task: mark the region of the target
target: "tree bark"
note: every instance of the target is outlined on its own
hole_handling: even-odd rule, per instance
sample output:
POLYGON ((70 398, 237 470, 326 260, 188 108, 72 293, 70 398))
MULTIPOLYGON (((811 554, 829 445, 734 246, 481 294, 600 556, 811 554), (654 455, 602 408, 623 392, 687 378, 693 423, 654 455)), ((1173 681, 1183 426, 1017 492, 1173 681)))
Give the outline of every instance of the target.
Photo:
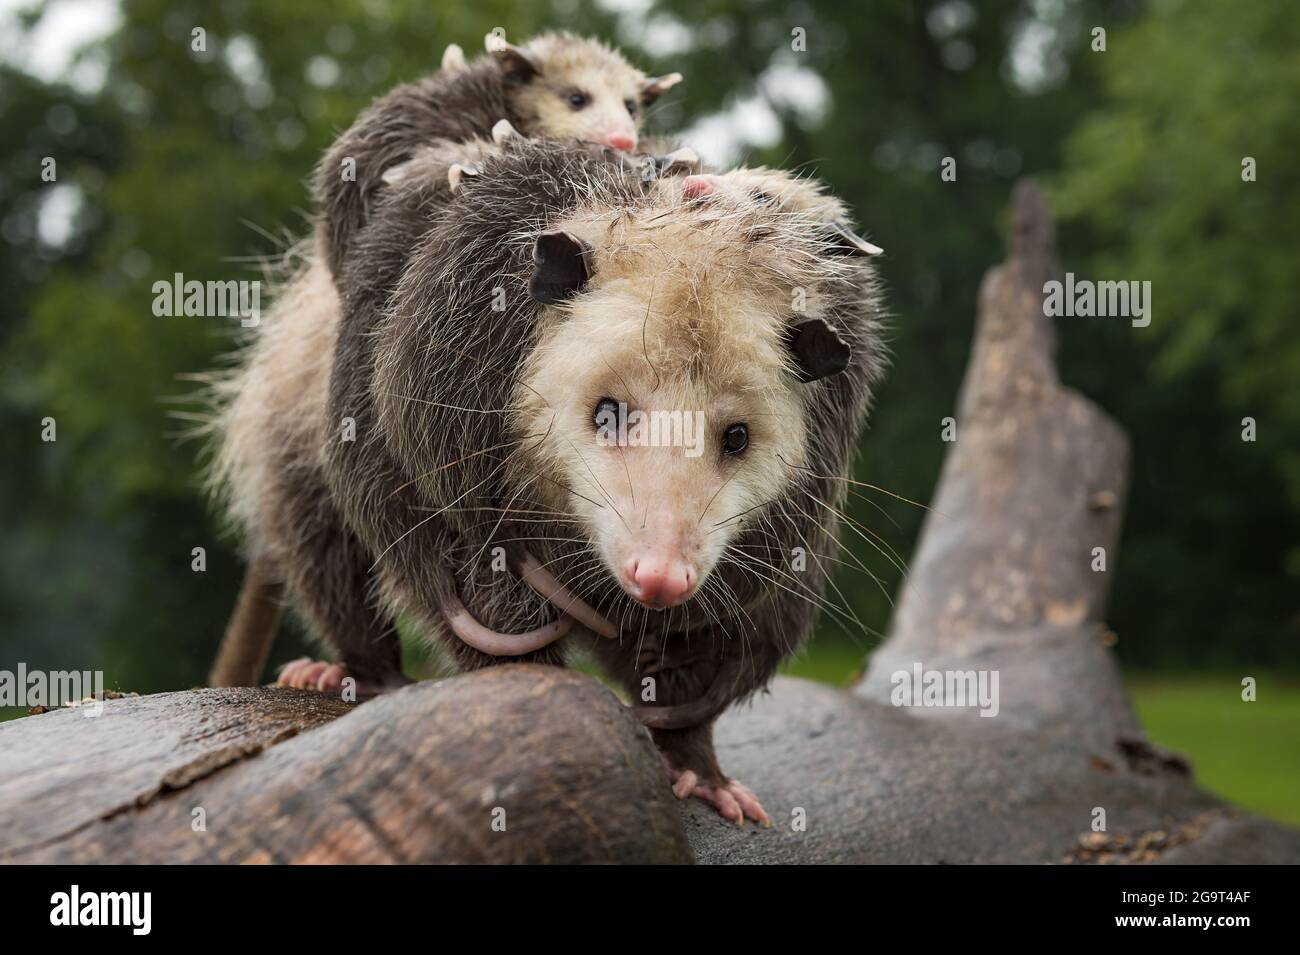
POLYGON ((555 668, 511 664, 436 683, 420 683, 356 707, 316 692, 281 689, 209 689, 107 701, 100 717, 88 720, 74 710, 43 714, 0 726, 0 862, 136 863, 611 862, 689 862, 692 858, 654 745, 614 696, 588 677, 555 668))

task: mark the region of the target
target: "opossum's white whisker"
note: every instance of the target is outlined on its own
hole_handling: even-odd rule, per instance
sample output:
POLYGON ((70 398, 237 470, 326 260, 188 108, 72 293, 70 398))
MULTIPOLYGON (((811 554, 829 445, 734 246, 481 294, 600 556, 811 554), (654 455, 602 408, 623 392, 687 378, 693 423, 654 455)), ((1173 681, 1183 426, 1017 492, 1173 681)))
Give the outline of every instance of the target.
MULTIPOLYGON (((755 576, 759 579, 793 595, 819 609, 836 616, 845 617, 846 613, 843 609, 824 599, 819 599, 800 592, 782 583, 774 578, 768 577, 755 570, 751 563, 746 561, 741 561, 733 557, 724 555, 720 560, 725 562, 732 563, 755 576)), ((773 570, 778 570, 758 561, 760 565, 773 570)))
MULTIPOLYGON (((888 553, 878 544, 869 538, 867 534, 878 538, 878 536, 838 509, 810 493, 808 497, 842 520, 847 526, 885 558, 903 575, 907 575, 908 569, 897 555, 892 556, 888 553)), ((894 549, 882 540, 891 553, 894 549)))
POLYGON ((661 386, 662 380, 657 369, 650 358, 646 336, 648 324, 651 313, 655 290, 657 283, 657 275, 652 281, 651 287, 647 299, 646 310, 642 327, 642 337, 643 353, 647 364, 655 374, 655 384, 651 393, 657 392, 661 386))
POLYGON ((816 479, 838 481, 880 492, 910 505, 938 514, 945 519, 949 516, 933 508, 877 486, 843 476, 817 474, 811 469, 786 462, 782 459, 788 466, 803 470, 810 474, 816 479))
MULTIPOLYGON (((582 462, 598 490, 604 496, 612 510, 628 530, 632 531, 621 513, 606 490, 603 488, 590 465, 577 447, 568 437, 561 432, 574 452, 582 462)), ((551 420, 554 421, 554 415, 551 420)))
POLYGON ((712 496, 711 496, 697 519, 696 527, 701 524, 704 516, 718 496, 735 478, 740 473, 738 469, 733 469, 732 474, 728 477, 726 481, 722 482, 712 496))
POLYGON ((481 481, 461 494, 447 505, 435 511, 402 534, 386 547, 376 558, 370 569, 374 570, 388 553, 395 546, 415 531, 443 513, 449 508, 489 481, 492 475, 481 481))
POLYGON ((471 452, 451 462, 432 469, 401 485, 393 490, 390 496, 394 496, 409 487, 428 477, 443 470, 447 470, 475 457, 483 455, 487 455, 516 443, 515 441, 509 441, 490 448, 471 452))
POLYGON ((626 449, 620 447, 619 452, 620 459, 624 467, 625 473, 628 483, 631 502, 634 509, 636 505, 635 494, 632 476, 626 460, 626 449))
POLYGON ((482 409, 459 406, 411 396, 407 396, 394 393, 383 393, 388 397, 460 412, 482 414, 509 414, 511 409, 482 409))
MULTIPOLYGON (((498 517, 494 528, 484 536, 484 541, 471 560, 476 562, 492 540, 506 518, 506 511, 498 517)), ((534 478, 530 477, 516 488, 507 504, 507 508, 524 493, 533 482, 534 478)))
POLYGON ((748 514, 770 505, 774 503, 776 499, 769 499, 744 510, 712 525, 711 533, 722 526, 748 514))
MULTIPOLYGON (((834 579, 834 575, 827 572, 821 563, 821 556, 812 548, 807 548, 807 552, 812 555, 823 575, 828 586, 832 588, 839 597, 847 611, 854 621, 865 633, 868 629, 858 616, 852 604, 834 579)), ((889 595, 885 593, 886 599, 889 600, 889 595)), ((819 528, 826 530, 818 524, 819 528)), ((868 572, 869 576, 875 577, 868 572)))
POLYGON ((857 565, 875 584, 892 608, 894 604, 892 598, 884 584, 876 574, 869 569, 853 551, 835 535, 831 534, 814 516, 805 511, 791 500, 791 505, 797 508, 802 516, 823 532, 828 539, 832 541, 854 560, 857 565))

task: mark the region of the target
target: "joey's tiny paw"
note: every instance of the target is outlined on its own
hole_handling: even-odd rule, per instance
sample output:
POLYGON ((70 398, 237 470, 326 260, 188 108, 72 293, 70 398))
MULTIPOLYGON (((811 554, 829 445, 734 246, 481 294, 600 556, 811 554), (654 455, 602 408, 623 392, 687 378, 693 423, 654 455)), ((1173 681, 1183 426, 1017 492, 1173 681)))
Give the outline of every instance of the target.
POLYGON ((692 796, 711 804, 720 815, 742 827, 747 817, 768 827, 772 826, 770 819, 757 798, 747 787, 734 779, 715 783, 703 780, 692 770, 678 771, 665 762, 674 795, 680 800, 692 796))
POLYGON ((303 657, 287 663, 281 669, 277 679, 277 685, 303 689, 312 689, 324 692, 337 692, 342 689, 344 680, 349 676, 347 669, 340 664, 318 661, 303 657))
POLYGON ((494 142, 499 145, 514 140, 521 140, 525 138, 508 120, 503 118, 496 123, 492 128, 492 137, 494 142))

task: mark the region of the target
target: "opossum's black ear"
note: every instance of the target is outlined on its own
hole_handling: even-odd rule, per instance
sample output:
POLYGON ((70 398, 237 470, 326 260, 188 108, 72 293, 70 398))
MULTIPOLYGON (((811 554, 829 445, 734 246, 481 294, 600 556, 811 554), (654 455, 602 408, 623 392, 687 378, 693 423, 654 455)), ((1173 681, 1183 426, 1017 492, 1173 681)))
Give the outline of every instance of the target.
POLYGON ((823 235, 828 244, 828 250, 832 255, 851 256, 872 256, 882 254, 884 250, 857 235, 842 222, 834 222, 826 224, 823 228, 823 235))
POLYGON ((553 305, 568 299, 585 285, 590 276, 588 260, 592 250, 585 242, 565 231, 553 231, 540 234, 534 244, 533 257, 535 269, 529 283, 529 291, 532 298, 544 304, 553 305))
POLYGON ((485 49, 492 54, 504 75, 520 82, 528 82, 535 76, 541 73, 540 65, 527 51, 507 42, 501 35, 490 33, 485 36, 485 49))
POLYGON ((786 331, 786 343, 794 359, 799 382, 806 383, 829 377, 843 371, 848 365, 851 354, 850 347, 827 322, 821 319, 812 319, 792 326, 786 331))
POLYGON ((681 73, 674 72, 663 76, 648 78, 643 84, 640 95, 642 105, 649 106, 664 92, 683 80, 681 73))

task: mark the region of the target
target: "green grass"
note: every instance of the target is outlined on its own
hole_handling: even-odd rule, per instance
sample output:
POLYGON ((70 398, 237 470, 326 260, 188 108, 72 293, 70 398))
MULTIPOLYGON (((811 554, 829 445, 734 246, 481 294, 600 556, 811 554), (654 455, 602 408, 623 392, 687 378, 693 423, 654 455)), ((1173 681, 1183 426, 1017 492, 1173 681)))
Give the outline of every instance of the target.
POLYGON ((1132 673, 1126 679, 1140 720, 1154 743, 1190 756, 1200 785, 1243 807, 1289 823, 1300 824, 1300 675, 1251 672, 1257 681, 1257 701, 1250 703, 1241 701, 1243 672, 1216 674, 1132 673))

